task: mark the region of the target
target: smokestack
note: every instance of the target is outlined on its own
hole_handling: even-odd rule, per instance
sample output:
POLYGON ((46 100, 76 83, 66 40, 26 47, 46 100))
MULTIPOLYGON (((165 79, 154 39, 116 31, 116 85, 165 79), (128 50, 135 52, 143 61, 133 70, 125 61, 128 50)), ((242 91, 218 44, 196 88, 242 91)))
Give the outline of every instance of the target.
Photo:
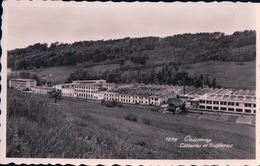
POLYGON ((185 96, 185 77, 183 77, 183 92, 185 96))

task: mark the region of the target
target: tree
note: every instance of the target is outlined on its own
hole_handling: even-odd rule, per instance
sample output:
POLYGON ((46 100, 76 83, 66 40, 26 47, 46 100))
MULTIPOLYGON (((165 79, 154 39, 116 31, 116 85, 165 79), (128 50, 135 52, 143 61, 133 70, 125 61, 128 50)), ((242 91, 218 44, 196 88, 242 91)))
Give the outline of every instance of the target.
POLYGON ((61 98, 61 90, 57 89, 53 89, 52 91, 48 92, 49 96, 53 98, 54 98, 55 103, 56 105, 57 100, 61 98))
POLYGON ((215 76, 212 80, 211 86, 214 88, 216 87, 216 80, 215 76))

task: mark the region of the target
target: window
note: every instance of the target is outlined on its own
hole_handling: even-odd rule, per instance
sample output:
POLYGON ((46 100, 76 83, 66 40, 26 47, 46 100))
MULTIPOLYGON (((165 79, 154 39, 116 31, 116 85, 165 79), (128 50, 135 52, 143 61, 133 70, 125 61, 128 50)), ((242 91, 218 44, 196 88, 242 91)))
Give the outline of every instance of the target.
POLYGON ((237 107, 236 112, 243 112, 243 110, 242 109, 238 109, 237 107))
POLYGON ((205 107, 208 109, 212 109, 212 107, 210 106, 205 107))
POLYGON ((226 105, 226 102, 222 102, 224 101, 220 102, 221 105, 226 105))
POLYGON ((226 107, 221 107, 221 110, 226 110, 226 107))
POLYGON ((205 100, 200 100, 200 103, 205 103, 205 100))
POLYGON ((207 104, 212 104, 212 101, 206 101, 207 104))
POLYGON ((234 108, 228 108, 228 111, 234 111, 234 108))
POLYGON ((251 104, 249 103, 245 103, 245 107, 251 107, 251 104))
POLYGON ((236 106, 239 106, 239 103, 236 103, 236 106))
POLYGON ((247 113, 251 113, 251 110, 247 109, 245 109, 246 114, 247 113))
POLYGON ((253 104, 255 109, 256 105, 256 104, 253 104))
POLYGON ((199 107, 205 109, 205 106, 201 106, 199 107))
POLYGON ((213 101, 213 104, 219 104, 219 102, 217 101, 213 101))
POLYGON ((219 107, 213 107, 214 110, 219 110, 219 107))
POLYGON ((253 111, 255 115, 256 111, 256 110, 253 111))
POLYGON ((232 102, 228 102, 228 105, 234 106, 234 103, 232 102))

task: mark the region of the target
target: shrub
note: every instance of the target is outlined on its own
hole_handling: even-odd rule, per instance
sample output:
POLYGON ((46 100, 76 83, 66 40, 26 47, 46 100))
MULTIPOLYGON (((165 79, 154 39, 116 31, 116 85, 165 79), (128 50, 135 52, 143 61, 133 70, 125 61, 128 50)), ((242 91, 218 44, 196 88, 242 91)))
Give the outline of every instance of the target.
POLYGON ((142 119, 143 124, 147 125, 151 125, 151 123, 149 119, 143 118, 145 119, 142 119))
POLYGON ((125 118, 125 119, 130 121, 137 122, 137 116, 131 113, 130 113, 126 115, 125 118))
POLYGON ((151 111, 156 112, 157 112, 159 111, 159 107, 153 107, 152 106, 151 111))
POLYGON ((146 145, 147 144, 143 141, 139 141, 134 144, 141 146, 142 146, 142 147, 146 145))
POLYGON ((119 107, 124 107, 124 105, 122 103, 118 102, 117 105, 119 107))
POLYGON ((106 101, 103 99, 101 102, 102 105, 105 105, 106 101))
POLYGON ((120 103, 116 101, 107 101, 103 100, 102 99, 101 104, 107 107, 114 107, 118 106, 119 107, 123 107, 122 103, 120 103))

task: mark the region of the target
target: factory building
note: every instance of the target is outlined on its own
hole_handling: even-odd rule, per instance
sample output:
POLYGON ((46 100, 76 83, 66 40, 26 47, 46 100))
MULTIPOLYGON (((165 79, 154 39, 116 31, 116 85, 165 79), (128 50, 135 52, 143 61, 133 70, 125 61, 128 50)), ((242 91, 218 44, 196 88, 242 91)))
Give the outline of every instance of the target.
POLYGON ((176 91, 180 90, 180 88, 176 86, 171 86, 153 85, 131 84, 129 85, 123 85, 116 88, 110 91, 105 92, 104 99, 108 101, 116 101, 129 104, 151 105, 154 105, 159 106, 159 105, 167 103, 168 99, 171 98, 176 97, 176 91))
POLYGON ((32 79, 22 79, 19 78, 15 79, 11 79, 9 82, 9 87, 14 88, 21 90, 31 90, 31 88, 36 86, 36 80, 32 79))
POLYGON ((248 91, 250 90, 244 91, 245 90, 236 91, 225 89, 215 89, 215 92, 207 93, 201 96, 191 100, 191 108, 193 108, 201 110, 215 111, 239 113, 254 114, 256 113, 256 101, 255 92, 253 91, 248 91))
POLYGON ((54 89, 60 90, 62 96, 67 97, 74 97, 74 95, 75 89, 74 91, 76 84, 74 83, 70 83, 66 84, 60 84, 53 86, 56 88, 54 89))
POLYGON ((53 87, 41 86, 36 86, 31 88, 31 92, 37 94, 41 94, 46 95, 54 89, 53 87))
MULTIPOLYGON (((174 101, 170 99, 178 98, 182 101, 186 108, 201 111, 209 111, 233 113, 256 114, 256 96, 255 91, 243 90, 222 89, 204 88, 196 88, 192 86, 186 86, 185 89, 181 86, 158 85, 130 84, 118 84, 108 83, 104 80, 81 80, 66 84, 59 84, 52 87, 41 86, 36 86, 36 81, 31 79, 11 79, 9 82, 9 86, 21 90, 30 90, 34 93, 39 94, 48 94, 48 92, 54 89, 60 90, 62 96, 86 99, 97 100, 115 101, 128 104, 148 105, 159 106, 169 104, 168 101, 174 101)), ((173 102, 169 102, 175 110, 179 105, 173 102)))
POLYGON ((110 90, 113 88, 114 84, 110 83, 106 83, 106 81, 104 80, 76 80, 71 83, 67 84, 60 84, 55 86, 55 88, 61 90, 61 92, 62 96, 80 98, 84 99, 103 100, 104 98, 104 93, 101 91, 105 91, 110 90))

